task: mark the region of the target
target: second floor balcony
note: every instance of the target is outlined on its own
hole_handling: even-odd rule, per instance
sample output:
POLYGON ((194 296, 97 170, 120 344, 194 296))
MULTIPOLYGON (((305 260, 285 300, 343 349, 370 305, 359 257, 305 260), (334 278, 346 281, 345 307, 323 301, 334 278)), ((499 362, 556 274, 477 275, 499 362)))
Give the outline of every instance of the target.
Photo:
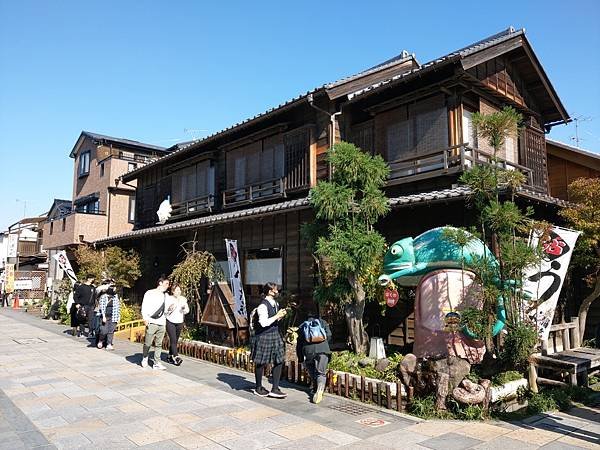
POLYGON ((226 190, 222 192, 222 204, 224 208, 239 206, 285 197, 286 195, 286 178, 275 178, 273 179, 226 190))
MULTIPOLYGON (((484 164, 492 164, 494 159, 491 153, 463 144, 440 150, 436 150, 405 158, 389 161, 390 171, 388 186, 411 183, 434 178, 449 176, 456 178, 473 166, 484 164)), ((525 187, 543 193, 547 192, 546 178, 543 173, 546 167, 541 167, 536 170, 498 157, 495 162, 500 167, 507 170, 518 170, 524 174, 526 178, 525 187)))

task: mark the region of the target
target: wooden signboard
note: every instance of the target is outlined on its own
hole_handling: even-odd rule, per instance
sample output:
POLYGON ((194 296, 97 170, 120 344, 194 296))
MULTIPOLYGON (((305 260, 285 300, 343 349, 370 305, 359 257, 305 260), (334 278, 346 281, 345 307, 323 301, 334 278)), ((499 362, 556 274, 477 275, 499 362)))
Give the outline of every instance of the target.
POLYGON ((248 320, 244 317, 236 317, 234 313, 235 302, 231 290, 225 281, 214 284, 202 315, 201 325, 206 325, 208 329, 208 337, 211 342, 233 346, 246 344, 248 338, 248 320))

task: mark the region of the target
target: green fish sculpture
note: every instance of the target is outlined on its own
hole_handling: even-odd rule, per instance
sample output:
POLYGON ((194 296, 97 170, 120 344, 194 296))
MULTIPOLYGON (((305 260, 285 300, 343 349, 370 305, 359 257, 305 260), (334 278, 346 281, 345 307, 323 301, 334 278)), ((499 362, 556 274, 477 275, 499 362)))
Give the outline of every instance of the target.
MULTIPOLYGON (((384 257, 384 274, 378 278, 380 285, 385 286, 392 284, 411 287, 417 286, 423 277, 432 271, 447 269, 461 269, 472 270, 485 264, 493 280, 499 285, 499 270, 498 263, 493 254, 481 240, 469 233, 452 227, 438 227, 427 231, 414 238, 405 238, 396 242, 389 248, 384 257), (466 245, 460 245, 452 236, 460 233, 465 237, 466 245)), ((504 305, 504 300, 501 296, 498 300, 497 319, 492 331, 494 336, 504 328, 506 321, 506 313, 504 305)), ((468 337, 478 338, 471 332, 463 327, 463 331, 468 337)))

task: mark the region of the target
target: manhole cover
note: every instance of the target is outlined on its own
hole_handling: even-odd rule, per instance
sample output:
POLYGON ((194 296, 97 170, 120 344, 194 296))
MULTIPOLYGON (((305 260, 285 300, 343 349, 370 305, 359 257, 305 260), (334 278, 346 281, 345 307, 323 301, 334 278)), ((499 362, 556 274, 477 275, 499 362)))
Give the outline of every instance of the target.
POLYGON ((348 403, 336 403, 338 404, 328 405, 331 409, 342 412, 349 415, 355 416, 364 415, 362 414, 373 413, 377 411, 358 404, 348 403))
POLYGON ((363 418, 365 419, 360 419, 355 422, 359 423, 359 424, 375 428, 379 427, 384 426, 390 423, 390 422, 377 418, 363 418))
POLYGON ((13 341, 17 343, 22 345, 26 345, 42 343, 47 343, 47 341, 40 338, 25 338, 21 339, 13 339, 13 341))

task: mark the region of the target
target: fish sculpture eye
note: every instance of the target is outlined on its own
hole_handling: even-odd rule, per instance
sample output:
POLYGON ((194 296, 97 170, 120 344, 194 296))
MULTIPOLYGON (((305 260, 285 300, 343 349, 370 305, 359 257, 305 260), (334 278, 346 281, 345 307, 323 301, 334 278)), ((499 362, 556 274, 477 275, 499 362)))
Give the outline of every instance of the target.
POLYGON ((402 256, 403 252, 403 248, 399 245, 393 245, 390 250, 390 253, 395 256, 399 257, 402 256))

